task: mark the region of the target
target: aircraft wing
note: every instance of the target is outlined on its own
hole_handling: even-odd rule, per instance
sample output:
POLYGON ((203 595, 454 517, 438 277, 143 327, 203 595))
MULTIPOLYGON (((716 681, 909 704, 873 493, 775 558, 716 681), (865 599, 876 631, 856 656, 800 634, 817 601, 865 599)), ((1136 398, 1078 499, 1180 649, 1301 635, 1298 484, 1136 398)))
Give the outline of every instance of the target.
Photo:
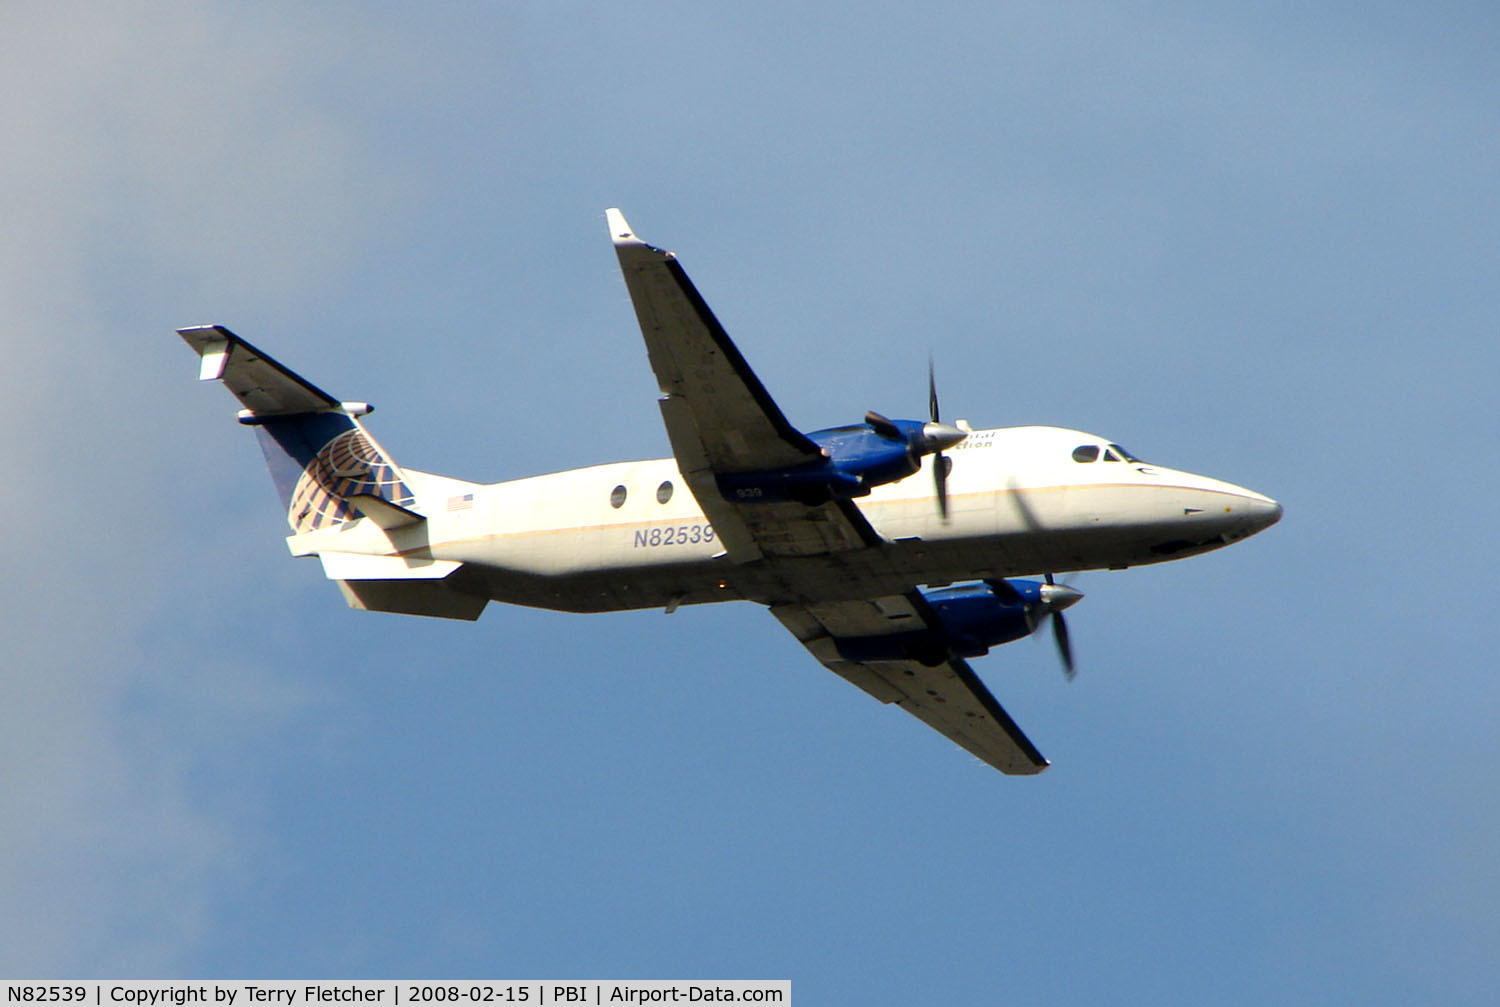
POLYGON ((839 639, 865 639, 935 626, 936 616, 918 593, 912 593, 868 600, 772 606, 773 613, 821 663, 882 702, 896 704, 994 768, 1011 775, 1035 775, 1047 768, 1048 763, 964 660, 951 654, 941 663, 931 667, 917 660, 851 660, 839 653, 839 639))
POLYGON ((633 233, 619 209, 606 210, 613 241, 661 392, 660 406, 676 460, 691 489, 734 562, 746 562, 768 556, 806 556, 864 548, 882 542, 856 507, 844 500, 811 506, 790 502, 739 502, 728 500, 719 492, 716 476, 780 469, 820 460, 821 449, 789 423, 702 298, 673 253, 646 244, 633 233))
MULTIPOLYGON (((606 212, 611 234, 661 392, 660 406, 678 466, 733 561, 853 552, 880 546, 883 541, 853 504, 846 500, 817 504, 732 500, 719 490, 718 476, 771 471, 819 461, 822 450, 787 421, 672 254, 639 240, 616 208, 606 212)), ((962 658, 949 655, 934 667, 915 659, 854 660, 842 653, 838 643, 901 633, 941 635, 938 617, 916 590, 867 600, 823 602, 807 599, 770 606, 777 618, 826 666, 885 703, 895 703, 988 764, 1008 774, 1036 774, 1048 764, 962 658)))

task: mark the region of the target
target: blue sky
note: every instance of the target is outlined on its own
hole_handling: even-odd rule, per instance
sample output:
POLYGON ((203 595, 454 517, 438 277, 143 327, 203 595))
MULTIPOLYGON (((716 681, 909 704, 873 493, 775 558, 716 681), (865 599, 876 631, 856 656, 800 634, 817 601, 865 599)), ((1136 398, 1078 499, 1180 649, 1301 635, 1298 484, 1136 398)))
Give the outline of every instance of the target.
POLYGON ((0 221, 0 414, 12 541, 0 593, 7 690, 0 723, 0 971, 11 976, 791 978, 800 1002, 1434 1002, 1482 1002, 1500 980, 1494 557, 1494 416, 1500 19, 1482 5, 994 4, 750 6, 141 2, 9 4, 0 16, 0 221), (1055 766, 1038 780, 1007 780, 823 670, 766 614, 749 605, 584 617, 494 606, 474 625, 351 613, 315 564, 294 560, 258 449, 172 328, 220 321, 339 395, 378 405, 370 425, 402 464, 484 481, 667 452, 652 379, 603 225, 612 204, 649 240, 675 249, 788 416, 805 428, 923 411, 925 355, 935 352, 945 412, 982 426, 1050 422, 1104 433, 1146 458, 1249 485, 1284 502, 1286 519, 1248 544, 1182 563, 1079 578, 1088 598, 1070 613, 1080 677, 1065 683, 1048 646, 1021 641, 976 665, 1055 766))

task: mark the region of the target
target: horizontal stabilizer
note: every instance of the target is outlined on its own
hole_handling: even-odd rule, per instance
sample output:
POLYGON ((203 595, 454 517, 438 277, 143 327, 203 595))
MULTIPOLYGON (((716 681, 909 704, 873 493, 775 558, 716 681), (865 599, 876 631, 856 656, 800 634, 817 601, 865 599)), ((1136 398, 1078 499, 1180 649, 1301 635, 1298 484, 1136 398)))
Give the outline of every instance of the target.
POLYGON ((327 576, 337 582, 347 603, 354 609, 476 621, 488 602, 487 597, 460 590, 448 578, 463 567, 457 561, 424 559, 387 555, 371 555, 328 551, 319 554, 327 576))
POLYGON ((328 578, 338 580, 442 580, 458 570, 463 564, 452 560, 439 560, 391 555, 372 555, 342 552, 324 551, 319 554, 328 578))
POLYGON ((384 580, 337 580, 348 606, 358 610, 405 614, 473 621, 478 619, 488 601, 484 596, 460 592, 442 581, 384 580))
POLYGON ((222 326, 210 325, 178 329, 178 334, 201 355, 200 380, 221 379, 240 402, 256 418, 297 415, 341 408, 340 401, 307 381, 222 326))

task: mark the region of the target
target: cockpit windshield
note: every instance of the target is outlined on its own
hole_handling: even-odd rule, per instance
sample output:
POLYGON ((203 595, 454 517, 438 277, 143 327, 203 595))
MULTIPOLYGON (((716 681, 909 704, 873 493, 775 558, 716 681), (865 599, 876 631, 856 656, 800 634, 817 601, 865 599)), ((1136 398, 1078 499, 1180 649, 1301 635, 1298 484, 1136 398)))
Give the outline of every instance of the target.
POLYGON ((1090 463, 1102 460, 1106 462, 1124 462, 1141 463, 1141 459, 1136 457, 1119 444, 1111 443, 1106 445, 1090 444, 1081 445, 1073 450, 1072 457, 1075 462, 1084 463, 1090 463))
POLYGON ((1081 463, 1087 463, 1097 461, 1100 450, 1098 445, 1081 445, 1072 451, 1072 456, 1075 461, 1081 463))

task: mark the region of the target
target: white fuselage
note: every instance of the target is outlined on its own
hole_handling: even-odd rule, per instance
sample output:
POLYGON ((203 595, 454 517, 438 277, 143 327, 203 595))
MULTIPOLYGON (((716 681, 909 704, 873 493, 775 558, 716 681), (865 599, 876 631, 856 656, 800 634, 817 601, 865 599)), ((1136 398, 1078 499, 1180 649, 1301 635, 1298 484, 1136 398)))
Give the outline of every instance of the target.
POLYGON ((405 475, 429 520, 416 528, 379 529, 369 521, 291 537, 292 552, 302 555, 324 550, 462 562, 471 589, 503 602, 575 611, 600 611, 742 599, 773 603, 809 598, 853 598, 963 580, 1141 565, 1202 553, 1248 536, 1279 520, 1281 508, 1270 498, 1230 483, 1141 462, 1110 459, 1106 439, 1078 431, 1036 426, 971 431, 963 443, 950 450, 949 517, 945 522, 937 509, 929 455, 920 472, 853 501, 887 545, 850 553, 732 563, 672 459, 614 463, 482 486, 408 470, 405 475), (1075 448, 1097 445, 1099 461, 1077 462, 1075 448))

